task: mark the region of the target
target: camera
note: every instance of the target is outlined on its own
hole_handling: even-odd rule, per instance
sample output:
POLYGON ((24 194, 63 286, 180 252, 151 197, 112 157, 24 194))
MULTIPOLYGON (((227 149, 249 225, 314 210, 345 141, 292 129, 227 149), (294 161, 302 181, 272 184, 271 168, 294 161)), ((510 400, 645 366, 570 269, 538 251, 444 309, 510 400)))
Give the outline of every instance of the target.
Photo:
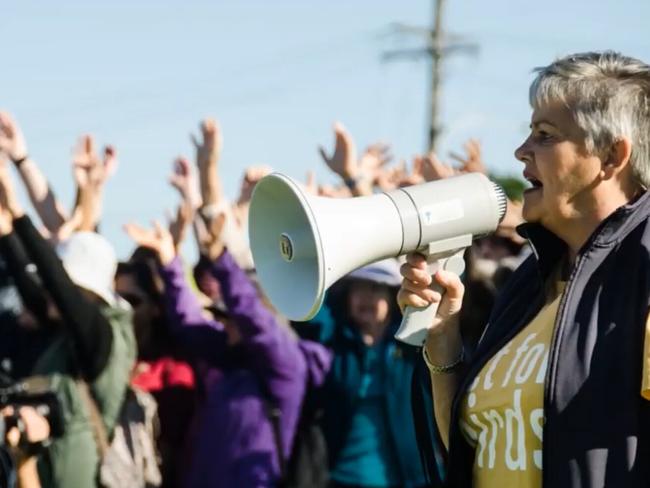
POLYGON ((0 445, 4 445, 7 432, 17 426, 22 433, 25 427, 21 425, 20 408, 27 406, 34 408, 35 412, 47 420, 50 425, 50 437, 60 437, 64 431, 64 422, 62 409, 56 394, 51 388, 50 380, 44 376, 32 376, 9 384, 0 382, 0 409, 10 406, 14 412, 10 415, 0 415, 0 445))

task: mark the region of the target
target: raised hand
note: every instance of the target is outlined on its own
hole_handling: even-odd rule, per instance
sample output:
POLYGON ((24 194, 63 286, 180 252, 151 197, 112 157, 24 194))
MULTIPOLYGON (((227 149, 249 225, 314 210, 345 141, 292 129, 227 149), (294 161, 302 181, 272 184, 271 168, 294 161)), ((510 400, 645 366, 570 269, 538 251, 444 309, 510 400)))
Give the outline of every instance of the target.
POLYGON ((176 255, 176 250, 173 238, 168 229, 154 221, 153 229, 147 229, 136 224, 130 223, 123 226, 124 230, 131 239, 139 246, 145 247, 150 249, 157 253, 159 259, 162 265, 165 266, 172 262, 176 255))
POLYGON ((237 204, 245 204, 249 202, 255 185, 264 177, 271 173, 272 169, 268 166, 264 165, 252 166, 246 169, 245 171, 239 196, 237 200, 237 204))
POLYGON ((191 140, 196 150, 196 155, 197 165, 202 169, 211 164, 217 164, 223 145, 221 129, 217 121, 211 118, 205 118, 200 125, 201 141, 195 136, 191 134, 191 140))
POLYGON ((188 160, 184 157, 180 156, 174 162, 173 172, 169 179, 171 185, 178 190, 183 201, 193 209, 198 209, 201 205, 202 200, 198 188, 198 183, 192 166, 188 160))
POLYGON ((424 156, 416 156, 414 159, 414 168, 422 176, 423 180, 429 182, 448 178, 459 174, 459 171, 450 165, 447 164, 440 161, 434 153, 430 153, 424 156))
POLYGON ((424 181, 416 159, 413 165, 413 169, 409 170, 407 163, 403 160, 396 166, 382 173, 377 180, 377 186, 384 191, 390 191, 395 189, 414 185, 422 183, 424 181))
POLYGON ((8 112, 0 112, 0 152, 3 153, 13 161, 19 161, 27 157, 27 147, 21 129, 8 112))
POLYGON ((101 159, 96 151, 94 139, 91 135, 84 135, 79 139, 78 143, 73 152, 73 170, 76 183, 80 189, 87 188, 100 188, 115 172, 117 165, 117 157, 115 149, 111 146, 106 146, 103 151, 103 156, 101 159))
POLYGON ((323 146, 319 146, 319 152, 324 161, 331 170, 345 180, 350 180, 358 178, 358 166, 356 148, 353 139, 341 123, 337 122, 334 126, 335 138, 335 147, 331 156, 328 156, 326 151, 323 146))
POLYGON ((111 146, 105 146, 101 159, 97 153, 93 137, 89 135, 83 135, 79 140, 73 152, 73 172, 78 192, 76 206, 72 213, 72 217, 54 234, 63 235, 72 230, 94 231, 101 218, 102 208, 103 189, 106 182, 114 173, 117 166, 117 158, 115 149, 111 146))
POLYGON ((461 163, 460 172, 479 172, 487 175, 487 169, 483 161, 482 156, 481 145, 479 141, 475 139, 469 139, 464 145, 465 156, 459 155, 456 153, 451 152, 449 157, 461 163))
POLYGON ((349 198, 353 196, 349 188, 342 185, 338 186, 326 185, 320 185, 318 188, 318 196, 321 196, 331 198, 349 198))
POLYGON ((361 157, 358 164, 360 178, 373 184, 375 184, 384 170, 386 166, 392 159, 391 149, 389 145, 379 142, 369 146, 361 157))

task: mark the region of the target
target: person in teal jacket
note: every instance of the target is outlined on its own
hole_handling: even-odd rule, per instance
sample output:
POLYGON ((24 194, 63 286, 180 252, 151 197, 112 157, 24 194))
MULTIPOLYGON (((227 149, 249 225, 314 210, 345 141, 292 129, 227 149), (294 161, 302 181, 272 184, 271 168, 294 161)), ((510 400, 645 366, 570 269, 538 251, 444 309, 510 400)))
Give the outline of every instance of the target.
MULTIPOLYGON (((412 377, 421 357, 417 349, 397 341, 394 336, 402 318, 396 303, 396 291, 401 281, 397 261, 387 260, 364 267, 352 273, 331 288, 323 308, 310 323, 296 325, 298 333, 327 345, 333 352, 333 362, 324 386, 318 394, 323 411, 322 425, 327 444, 332 487, 418 487, 440 485, 440 473, 434 473, 428 486, 418 448, 411 405, 412 377)), ((422 375, 422 381, 417 384, 428 391, 424 396, 430 401, 431 396, 426 375, 422 375)))

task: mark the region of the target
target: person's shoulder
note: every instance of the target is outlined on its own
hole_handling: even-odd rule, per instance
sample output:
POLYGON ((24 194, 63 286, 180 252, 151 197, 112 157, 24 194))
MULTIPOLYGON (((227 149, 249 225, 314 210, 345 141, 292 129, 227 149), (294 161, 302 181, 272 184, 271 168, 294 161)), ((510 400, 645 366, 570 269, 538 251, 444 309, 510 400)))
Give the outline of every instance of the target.
POLYGON ((135 352, 137 348, 133 325, 133 311, 130 305, 119 297, 115 304, 101 307, 101 312, 110 325, 113 338, 113 348, 112 355, 125 356, 130 359, 135 356, 135 352))
POLYGON ((109 305, 105 305, 100 308, 102 315, 112 324, 117 324, 122 325, 126 324, 131 325, 131 322, 133 314, 133 310, 129 303, 117 295, 115 303, 109 305))

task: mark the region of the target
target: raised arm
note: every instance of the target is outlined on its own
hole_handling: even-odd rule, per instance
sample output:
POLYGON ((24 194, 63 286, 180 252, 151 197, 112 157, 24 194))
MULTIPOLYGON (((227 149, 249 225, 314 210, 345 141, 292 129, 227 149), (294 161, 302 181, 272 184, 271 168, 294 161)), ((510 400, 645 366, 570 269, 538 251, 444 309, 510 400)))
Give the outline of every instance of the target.
POLYGON ((217 205, 223 198, 223 191, 221 183, 218 177, 218 163, 222 148, 222 138, 220 126, 216 120, 208 118, 202 122, 200 127, 201 133, 201 140, 192 135, 192 141, 196 150, 196 161, 199 171, 199 176, 201 195, 203 205, 217 205))
POLYGON ((17 234, 13 232, 12 217, 8 211, 0 209, 0 253, 7 267, 8 271, 25 306, 36 318, 42 324, 47 323, 47 299, 33 264, 30 260, 17 234))
POLYGON ((117 167, 117 155, 114 147, 106 146, 101 157, 97 154, 93 137, 89 135, 84 135, 80 139, 75 150, 73 162, 73 168, 77 190, 77 204, 74 211, 79 213, 79 231, 95 231, 99 225, 102 209, 104 188, 107 181, 114 173, 117 167))
POLYGON ((294 337, 290 335, 288 327, 281 324, 273 313, 265 306, 255 285, 237 263, 234 258, 225 248, 220 236, 224 225, 224 218, 220 216, 209 224, 210 241, 204 245, 205 253, 201 259, 209 263, 209 268, 220 285, 222 295, 231 320, 237 328, 243 348, 248 352, 249 365, 257 371, 261 378, 271 381, 280 378, 294 378, 297 366, 304 363, 297 342, 294 337))
POLYGON ((195 233, 199 242, 204 241, 207 230, 204 223, 221 213, 225 213, 227 218, 224 233, 224 238, 230 251, 235 257, 240 265, 246 268, 252 268, 252 257, 244 236, 244 226, 238 225, 238 221, 233 216, 233 212, 230 204, 223 192, 223 186, 219 171, 219 161, 223 140, 218 122, 209 118, 203 121, 201 125, 201 140, 195 137, 192 138, 196 149, 196 160, 199 172, 199 184, 201 191, 202 204, 198 212, 203 219, 196 219, 195 233))
MULTIPOLYGON (((194 223, 197 211, 203 202, 198 188, 198 184, 193 167, 186 158, 180 156, 174 161, 173 172, 169 179, 170 184, 178 191, 181 198, 175 217, 170 222, 169 229, 173 238, 176 251, 179 252, 181 244, 184 238, 190 223, 194 223)), ((195 232, 198 236, 199 231, 195 228, 195 232)))
POLYGON ((29 256, 36 266, 44 288, 49 292, 61 316, 66 329, 70 336, 82 374, 89 381, 94 380, 106 366, 112 346, 113 337, 110 325, 98 305, 88 299, 69 277, 51 245, 45 240, 25 214, 17 200, 8 171, 0 171, 0 201, 3 207, 9 211, 13 219, 13 227, 29 256))
POLYGON ((68 220, 68 214, 64 207, 56 198, 46 178, 34 160, 29 157, 26 143, 20 128, 8 112, 0 112, 0 151, 6 154, 12 161, 16 167, 25 186, 31 202, 44 225, 50 233, 56 234, 61 226, 68 220))

